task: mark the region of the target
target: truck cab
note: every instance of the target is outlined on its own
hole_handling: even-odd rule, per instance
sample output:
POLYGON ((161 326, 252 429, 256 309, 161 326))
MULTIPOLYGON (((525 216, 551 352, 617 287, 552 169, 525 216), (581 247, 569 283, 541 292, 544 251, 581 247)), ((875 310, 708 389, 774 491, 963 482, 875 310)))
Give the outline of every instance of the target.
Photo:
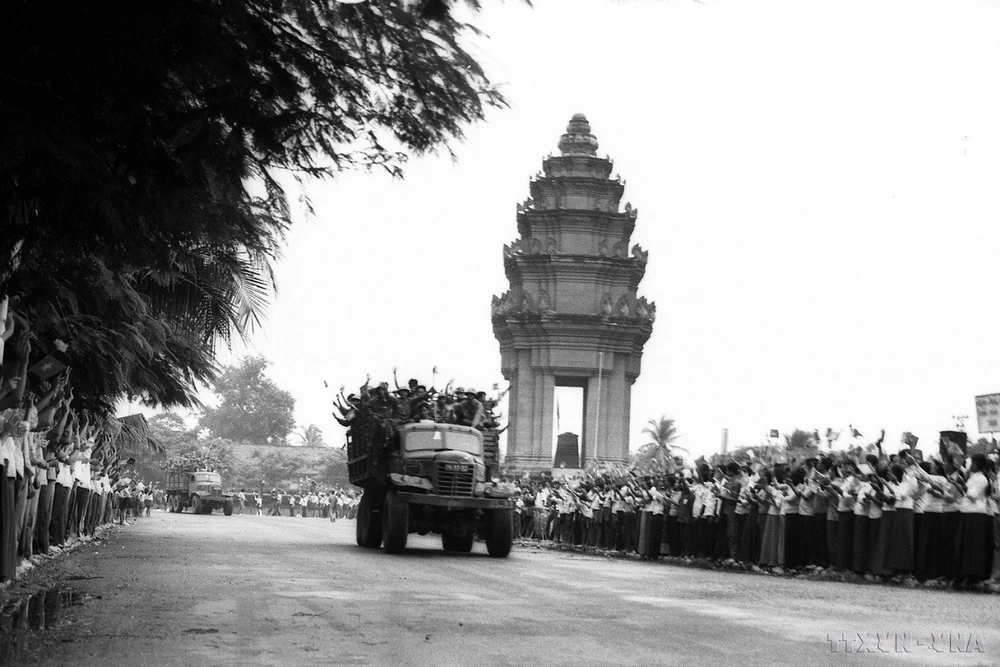
POLYGON ((399 487, 408 487, 447 497, 473 497, 477 488, 482 489, 486 478, 486 468, 484 462, 482 434, 476 430, 468 427, 433 423, 406 425, 400 428, 398 449, 390 455, 390 480, 399 487))
POLYGON ((222 496, 222 482, 221 475, 216 472, 202 471, 188 472, 189 480, 189 493, 198 495, 203 497, 212 496, 222 496))

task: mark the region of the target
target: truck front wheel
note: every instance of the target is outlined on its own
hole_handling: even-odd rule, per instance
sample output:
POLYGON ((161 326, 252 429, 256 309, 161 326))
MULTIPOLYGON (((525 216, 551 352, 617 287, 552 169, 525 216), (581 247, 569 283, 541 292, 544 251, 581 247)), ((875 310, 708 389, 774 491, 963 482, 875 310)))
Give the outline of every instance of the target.
POLYGON ((511 550, 513 541, 513 512, 509 510, 491 510, 489 533, 486 540, 487 550, 490 556, 501 558, 508 556, 511 550))
POLYGON ((381 514, 373 512, 374 504, 374 491, 366 490, 361 497, 356 516, 356 537, 358 545, 367 548, 378 548, 382 541, 382 531, 381 514))
POLYGON ((197 496, 192 496, 190 502, 191 512, 195 514, 201 513, 202 510, 201 505, 201 499, 197 496))
POLYGON ((395 491, 389 490, 385 498, 382 520, 383 532, 382 538, 384 551, 390 554, 399 554, 405 550, 408 533, 408 519, 409 509, 406 502, 399 500, 395 491))
POLYGON ((224 509, 224 515, 227 516, 231 516, 233 513, 233 504, 230 502, 226 502, 223 509, 224 509))

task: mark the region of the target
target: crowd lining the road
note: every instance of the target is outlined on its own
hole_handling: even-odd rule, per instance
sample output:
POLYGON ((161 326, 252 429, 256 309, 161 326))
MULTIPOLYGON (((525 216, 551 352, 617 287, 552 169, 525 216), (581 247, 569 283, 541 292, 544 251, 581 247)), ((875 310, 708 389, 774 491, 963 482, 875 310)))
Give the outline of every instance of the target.
POLYGON ((635 553, 646 559, 669 557, 710 560, 777 572, 831 569, 898 581, 936 581, 965 587, 987 579, 1000 582, 1000 518, 996 459, 982 454, 917 462, 906 450, 890 457, 871 455, 860 459, 821 457, 796 465, 780 464, 752 467, 731 461, 714 469, 708 465, 656 476, 646 476, 622 469, 591 473, 561 481, 519 482, 518 529, 520 537, 605 550, 635 553))
POLYGON ((24 562, 78 537, 92 536, 99 525, 114 521, 123 522, 143 511, 144 484, 123 475, 130 461, 119 456, 119 448, 129 428, 123 420, 75 406, 73 392, 68 383, 69 372, 57 355, 50 355, 28 370, 31 347, 27 334, 17 338, 15 344, 4 349, 3 340, 13 329, 9 315, 0 342, 0 357, 3 361, 0 388, 0 583, 14 579, 24 562))

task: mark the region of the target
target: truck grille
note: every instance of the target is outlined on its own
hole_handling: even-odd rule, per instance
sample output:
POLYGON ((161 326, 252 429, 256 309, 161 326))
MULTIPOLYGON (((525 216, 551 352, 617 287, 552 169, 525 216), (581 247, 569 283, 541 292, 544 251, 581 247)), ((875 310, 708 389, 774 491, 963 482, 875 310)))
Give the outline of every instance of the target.
POLYGON ((471 497, 473 493, 473 465, 438 462, 437 467, 438 477, 437 492, 441 495, 455 497, 471 497))

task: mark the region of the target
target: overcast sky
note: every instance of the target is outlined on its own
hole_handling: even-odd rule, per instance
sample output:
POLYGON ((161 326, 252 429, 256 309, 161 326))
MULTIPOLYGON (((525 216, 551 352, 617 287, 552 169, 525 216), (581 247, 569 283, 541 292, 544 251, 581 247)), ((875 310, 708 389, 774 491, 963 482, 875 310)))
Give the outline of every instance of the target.
POLYGON ((696 453, 717 451, 722 427, 730 428, 730 446, 760 443, 768 429, 846 429, 851 422, 868 437, 884 427, 894 448, 902 430, 914 431, 927 444, 958 415, 970 415, 969 430, 975 432, 974 395, 1000 390, 997 250, 1000 246, 1000 3, 904 0, 823 1, 725 0, 688 1, 535 0, 534 7, 490 1, 474 22, 491 36, 475 47, 492 80, 501 84, 511 106, 468 130, 466 142, 454 145, 457 161, 439 155, 412 159, 403 181, 359 172, 307 187, 317 215, 295 223, 277 273, 280 290, 266 328, 254 337, 253 350, 274 361, 269 374, 295 396, 299 424, 317 423, 338 445, 344 436, 329 415, 333 389, 391 376, 391 369, 428 381, 436 364, 439 387, 449 378, 484 390, 503 380, 490 320, 490 296, 506 290, 501 247, 516 237, 515 207, 528 196, 528 182, 576 112, 586 113, 601 146, 627 184, 624 199, 640 210, 633 239, 651 252, 639 293, 656 302, 658 316, 632 396, 632 449, 647 441, 640 432, 648 418, 674 417, 684 445, 696 453))

